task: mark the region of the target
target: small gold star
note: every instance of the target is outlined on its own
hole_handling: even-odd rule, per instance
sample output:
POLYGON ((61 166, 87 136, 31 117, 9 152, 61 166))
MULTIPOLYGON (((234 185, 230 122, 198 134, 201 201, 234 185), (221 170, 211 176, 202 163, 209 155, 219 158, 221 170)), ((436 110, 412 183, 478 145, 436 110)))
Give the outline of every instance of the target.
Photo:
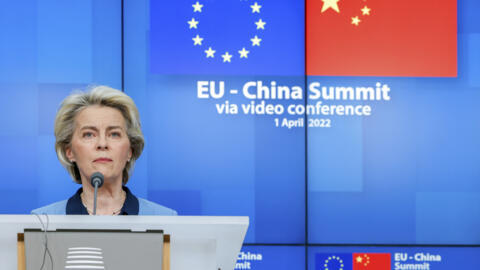
POLYGON ((356 17, 352 17, 352 24, 356 25, 357 27, 361 21, 358 17, 359 16, 354 16, 356 17))
POLYGON ((340 13, 340 11, 338 5, 339 0, 322 0, 323 4, 321 12, 322 13, 329 9, 330 8, 334 10, 338 13, 340 13))
POLYGON ((365 7, 361 9, 363 15, 370 15, 370 13, 371 9, 366 6, 365 7))

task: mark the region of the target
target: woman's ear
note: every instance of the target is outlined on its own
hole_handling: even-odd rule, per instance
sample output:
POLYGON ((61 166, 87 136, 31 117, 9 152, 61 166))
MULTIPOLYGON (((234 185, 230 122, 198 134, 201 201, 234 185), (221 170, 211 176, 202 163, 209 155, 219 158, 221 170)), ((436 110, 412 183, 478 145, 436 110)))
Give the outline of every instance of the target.
POLYGON ((75 163, 75 159, 73 153, 71 149, 71 147, 66 147, 65 149, 65 153, 69 161, 73 163, 74 161, 75 163))
POLYGON ((127 162, 131 162, 130 161, 132 157, 132 148, 130 148, 128 155, 127 162))

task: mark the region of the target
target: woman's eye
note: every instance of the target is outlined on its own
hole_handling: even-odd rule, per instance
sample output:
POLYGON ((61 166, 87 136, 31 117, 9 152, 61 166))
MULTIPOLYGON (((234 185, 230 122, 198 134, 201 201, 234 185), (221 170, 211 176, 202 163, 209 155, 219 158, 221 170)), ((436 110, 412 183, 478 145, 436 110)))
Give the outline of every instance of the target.
POLYGON ((93 137, 93 133, 91 132, 84 132, 82 135, 82 137, 87 138, 93 137))
POLYGON ((121 136, 120 132, 112 132, 111 135, 113 137, 120 137, 121 136))

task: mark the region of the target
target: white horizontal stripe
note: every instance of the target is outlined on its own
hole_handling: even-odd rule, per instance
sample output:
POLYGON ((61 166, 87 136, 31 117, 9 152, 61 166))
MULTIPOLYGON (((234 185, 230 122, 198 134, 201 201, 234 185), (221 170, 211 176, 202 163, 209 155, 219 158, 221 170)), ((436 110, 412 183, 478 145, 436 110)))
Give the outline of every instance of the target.
POLYGON ((104 266, 97 266, 81 265, 68 265, 70 266, 65 266, 66 269, 105 269, 104 266))
POLYGON ((102 252, 92 251, 70 251, 66 254, 70 255, 71 254, 89 254, 102 255, 102 252))
POLYGON ((103 259, 103 257, 101 256, 85 255, 73 255, 71 256, 67 256, 67 259, 103 259))
POLYGON ((67 249, 70 250, 90 250, 99 251, 103 250, 101 248, 89 247, 74 247, 67 249))
POLYGON ((66 263, 69 264, 103 264, 103 261, 99 261, 85 260, 74 260, 68 261, 67 259, 66 263))

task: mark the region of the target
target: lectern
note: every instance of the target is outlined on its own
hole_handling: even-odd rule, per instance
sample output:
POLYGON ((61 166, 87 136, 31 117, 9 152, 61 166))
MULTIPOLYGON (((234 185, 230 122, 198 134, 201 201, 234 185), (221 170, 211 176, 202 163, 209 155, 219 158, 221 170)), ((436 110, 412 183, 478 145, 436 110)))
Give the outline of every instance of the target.
MULTIPOLYGON (((57 232, 66 233, 88 232, 126 234, 161 232, 164 236, 163 252, 157 256, 166 258, 162 265, 169 263, 168 267, 173 270, 207 269, 212 270, 234 270, 236 259, 240 251, 249 223, 248 217, 181 216, 75 216, 49 215, 48 219, 47 238, 63 237, 57 232)), ((0 262, 2 262, 2 269, 11 270, 18 270, 24 262, 21 255, 26 251, 22 246, 24 232, 44 230, 37 216, 31 215, 0 215, 0 262)), ((45 226, 47 220, 44 214, 41 218, 45 226)), ((73 247, 78 248, 84 249, 87 247, 73 247)), ((58 262, 60 266, 64 262, 58 262)))

